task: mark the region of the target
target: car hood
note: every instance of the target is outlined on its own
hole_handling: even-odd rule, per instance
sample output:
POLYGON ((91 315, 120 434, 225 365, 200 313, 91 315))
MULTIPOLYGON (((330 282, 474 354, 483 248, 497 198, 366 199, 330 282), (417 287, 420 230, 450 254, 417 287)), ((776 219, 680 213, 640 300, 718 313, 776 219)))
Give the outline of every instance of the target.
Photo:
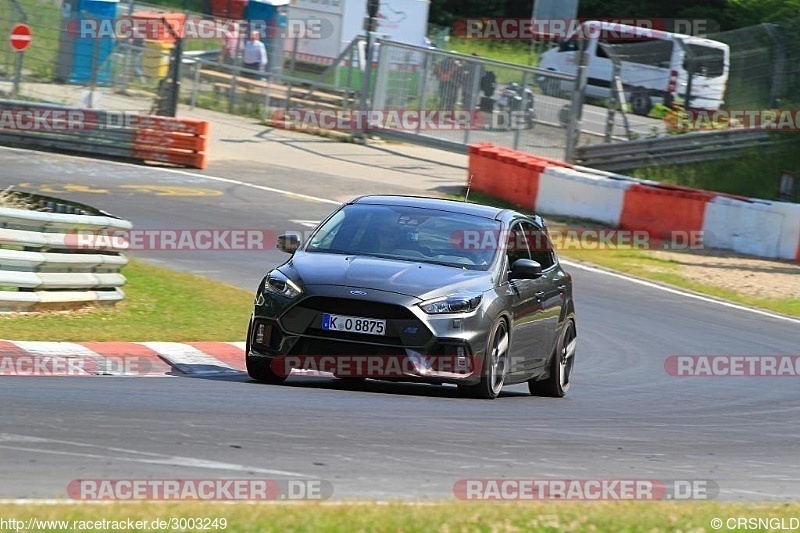
POLYGON ((297 251, 291 260, 279 268, 282 272, 303 286, 325 285, 382 290, 418 298, 422 300, 450 294, 483 292, 491 288, 492 284, 491 272, 470 270, 427 263, 402 261, 370 257, 315 252, 309 253, 297 251))

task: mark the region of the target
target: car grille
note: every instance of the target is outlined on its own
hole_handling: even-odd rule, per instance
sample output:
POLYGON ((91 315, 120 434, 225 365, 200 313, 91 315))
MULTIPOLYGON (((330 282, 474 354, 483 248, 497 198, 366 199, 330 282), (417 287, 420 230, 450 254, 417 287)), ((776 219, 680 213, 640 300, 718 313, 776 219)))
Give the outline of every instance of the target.
POLYGON ((321 297, 310 297, 300 302, 285 313, 280 320, 282 325, 289 334, 331 339, 344 342, 353 341, 378 345, 389 345, 400 346, 408 343, 403 341, 405 331, 410 330, 421 332, 413 338, 412 345, 417 346, 424 344, 430 339, 430 331, 411 311, 402 306, 384 303, 341 298, 321 297), (381 336, 360 333, 322 330, 321 325, 321 313, 326 313, 387 320, 386 335, 381 336))
POLYGON ((305 308, 323 312, 369 318, 398 319, 408 319, 412 320, 416 319, 415 315, 406 308, 402 306, 384 303, 343 298, 321 297, 310 297, 303 301, 298 305, 305 308))

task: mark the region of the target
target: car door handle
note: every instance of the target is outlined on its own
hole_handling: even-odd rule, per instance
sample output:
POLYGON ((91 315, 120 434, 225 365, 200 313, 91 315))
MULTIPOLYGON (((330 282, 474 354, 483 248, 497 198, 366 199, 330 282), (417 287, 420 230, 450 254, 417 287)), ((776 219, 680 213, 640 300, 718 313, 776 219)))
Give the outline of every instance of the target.
POLYGON ((534 294, 534 296, 538 299, 540 299, 544 297, 545 293, 544 291, 536 291, 534 294))
POLYGON ((561 284, 556 286, 559 292, 564 292, 566 289, 566 284, 561 284))

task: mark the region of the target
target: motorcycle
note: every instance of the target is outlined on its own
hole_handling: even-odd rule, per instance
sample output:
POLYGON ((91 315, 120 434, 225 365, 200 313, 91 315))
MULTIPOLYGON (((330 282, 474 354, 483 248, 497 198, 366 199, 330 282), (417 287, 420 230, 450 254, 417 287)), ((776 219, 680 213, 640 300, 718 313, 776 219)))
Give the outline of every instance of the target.
POLYGON ((534 94, 532 90, 513 82, 501 90, 497 98, 497 106, 498 110, 510 116, 513 112, 514 120, 518 125, 521 117, 522 123, 526 129, 530 129, 534 127, 536 116, 534 105, 534 94), (520 112, 522 113, 520 118, 520 112))

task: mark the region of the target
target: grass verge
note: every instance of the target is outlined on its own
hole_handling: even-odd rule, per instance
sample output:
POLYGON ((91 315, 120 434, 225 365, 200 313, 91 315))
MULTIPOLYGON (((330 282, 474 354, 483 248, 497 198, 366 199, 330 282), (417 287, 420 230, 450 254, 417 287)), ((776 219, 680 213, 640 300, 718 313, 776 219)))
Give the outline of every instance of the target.
MULTIPOLYGON (((228 533, 277 531, 354 532, 427 532, 431 531, 530 532, 535 533, 577 531, 590 531, 598 533, 732 531, 725 526, 727 520, 742 517, 770 520, 765 527, 747 527, 748 531, 768 531, 790 526, 800 513, 800 504, 726 504, 703 502, 670 503, 662 502, 624 502, 602 503, 564 502, 502 503, 444 501, 435 503, 409 504, 346 503, 339 505, 327 505, 323 503, 301 503, 294 505, 211 504, 206 502, 188 503, 139 503, 103 505, 0 505, 0 516, 6 518, 68 521, 70 527, 83 525, 72 521, 128 520, 145 522, 150 526, 153 520, 186 519, 218 520, 219 525, 224 518, 226 527, 218 528, 228 533), (715 529, 711 525, 713 519, 721 519, 724 527, 715 529)), ((60 531, 57 524, 41 524, 37 531, 60 531)), ((190 530, 183 528, 137 528, 127 530, 190 530)))
POLYGON ((134 260, 122 270, 127 279, 125 299, 114 308, 87 309, 77 312, 48 312, 19 316, 0 316, 0 330, 3 338, 18 340, 67 341, 167 341, 182 342, 205 341, 233 341, 244 340, 248 321, 252 308, 253 293, 195 275, 154 266, 134 260))
POLYGON ((678 165, 661 165, 637 169, 631 173, 634 177, 725 193, 772 200, 778 199, 781 176, 784 170, 798 169, 800 162, 800 135, 796 132, 780 132, 773 134, 775 140, 786 141, 772 149, 758 148, 749 148, 740 150, 733 159, 678 165))
MULTIPOLYGON (((654 281, 667 284, 691 291, 745 305, 800 318, 800 298, 795 296, 784 298, 760 298, 723 287, 693 279, 681 273, 681 265, 673 259, 660 257, 658 250, 648 250, 625 248, 599 250, 589 249, 578 249, 574 246, 558 250, 561 257, 654 281)), ((550 228, 565 231, 575 227, 583 228, 588 227, 601 228, 599 225, 562 217, 547 217, 550 228)), ((498 199, 472 190, 470 194, 470 201, 498 207, 520 210, 520 208, 498 199)), ((463 200, 463 195, 449 195, 450 197, 463 200)))
POLYGON ((688 278, 680 273, 680 265, 675 260, 659 257, 654 251, 634 249, 600 250, 573 249, 559 251, 560 256, 612 270, 626 273, 642 278, 683 288, 695 292, 747 306, 759 308, 791 316, 800 317, 800 298, 769 299, 740 294, 732 290, 688 278))

